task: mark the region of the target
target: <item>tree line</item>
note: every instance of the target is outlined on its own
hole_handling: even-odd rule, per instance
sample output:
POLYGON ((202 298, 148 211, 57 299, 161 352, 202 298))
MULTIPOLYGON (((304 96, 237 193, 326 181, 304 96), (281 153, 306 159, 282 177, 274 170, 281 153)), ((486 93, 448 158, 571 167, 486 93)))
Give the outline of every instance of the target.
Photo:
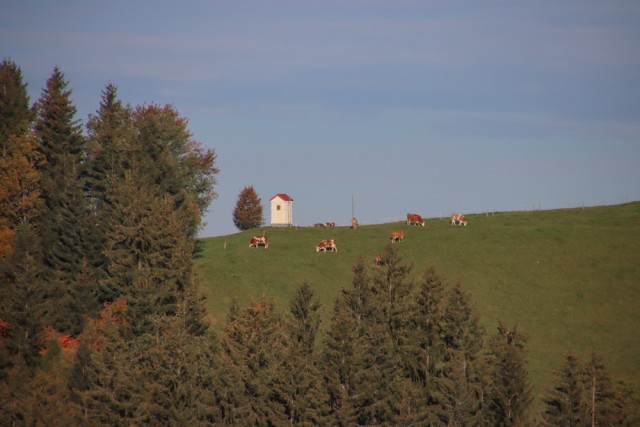
POLYGON ((379 267, 369 267, 360 259, 353 267, 352 284, 346 284, 336 299, 330 324, 320 340, 320 308, 311 283, 299 284, 286 312, 280 312, 267 296, 242 307, 232 303, 224 326, 218 332, 210 326, 191 262, 202 215, 214 198, 217 170, 215 153, 193 139, 186 121, 172 106, 146 105, 132 107, 119 101, 115 85, 106 85, 96 113, 91 115, 83 131, 64 74, 56 67, 36 103, 31 107, 20 68, 8 59, 0 65, 0 339, 0 425, 430 425, 437 426, 600 425, 635 425, 639 420, 638 403, 629 388, 612 380, 597 355, 584 362, 568 353, 545 397, 542 413, 532 413, 533 396, 526 361, 526 335, 515 326, 498 325, 492 333, 485 331, 462 284, 447 285, 432 268, 415 281, 408 278, 412 268, 390 244, 379 267))

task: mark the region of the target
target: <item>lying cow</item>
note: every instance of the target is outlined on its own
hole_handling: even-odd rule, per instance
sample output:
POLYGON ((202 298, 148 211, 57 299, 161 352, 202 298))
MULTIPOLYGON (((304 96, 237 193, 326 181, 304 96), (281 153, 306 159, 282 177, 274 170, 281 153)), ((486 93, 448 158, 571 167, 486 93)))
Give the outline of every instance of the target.
POLYGON ((408 213, 407 216, 407 225, 425 226, 424 225, 424 221, 420 215, 408 213))
POLYGON ((268 248, 268 236, 253 236, 249 243, 249 248, 256 248, 262 245, 265 249, 268 248))
POLYGON ((326 222, 325 225, 327 227, 335 227, 336 225, 336 223, 334 222, 326 222))
POLYGON ((393 243, 397 241, 399 242, 403 242, 404 238, 404 233, 402 230, 398 230, 396 231, 392 231, 391 236, 391 242, 393 243))
POLYGON ((451 216, 451 225, 460 225, 465 226, 467 225, 467 221, 464 215, 460 214, 454 213, 451 216))
POLYGON ((320 242, 316 247, 316 252, 322 251, 324 252, 328 251, 332 251, 337 252, 336 240, 332 239, 325 239, 320 242))

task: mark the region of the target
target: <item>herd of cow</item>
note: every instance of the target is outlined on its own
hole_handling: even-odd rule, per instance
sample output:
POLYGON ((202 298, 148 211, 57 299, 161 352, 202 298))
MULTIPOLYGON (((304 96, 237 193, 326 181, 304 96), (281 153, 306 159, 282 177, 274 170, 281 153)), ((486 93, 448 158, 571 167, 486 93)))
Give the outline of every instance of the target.
MULTIPOLYGON (((325 252, 329 251, 333 252, 337 252, 336 240, 332 239, 323 239, 316 247, 316 252, 325 252)), ((265 235, 260 236, 253 236, 249 243, 249 248, 256 248, 261 247, 268 248, 269 244, 269 238, 265 235)), ((426 224, 420 215, 408 213, 406 221, 407 225, 423 226, 426 224)), ((467 221, 463 214, 452 213, 450 221, 451 225, 467 226, 467 221)), ((401 230, 394 230, 391 234, 391 243, 400 242, 404 242, 404 232, 401 230)), ((335 222, 328 222, 326 223, 320 223, 312 225, 312 227, 335 227, 335 222)), ((352 218, 352 228, 355 229, 359 226, 356 218, 352 218)))

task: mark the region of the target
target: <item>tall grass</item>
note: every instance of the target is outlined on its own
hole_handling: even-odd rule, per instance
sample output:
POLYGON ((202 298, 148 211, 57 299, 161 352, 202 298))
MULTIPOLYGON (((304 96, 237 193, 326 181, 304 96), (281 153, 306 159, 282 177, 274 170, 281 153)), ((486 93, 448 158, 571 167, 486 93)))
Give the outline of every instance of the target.
POLYGON ((415 266, 412 272, 415 278, 431 266, 451 285, 458 279, 471 295, 487 332, 493 333, 499 320, 510 326, 515 325, 530 335, 527 348, 534 389, 540 395, 552 381, 552 372, 560 365, 563 354, 569 351, 587 359, 593 351, 601 355, 614 378, 632 383, 637 392, 640 388, 640 202, 614 206, 543 211, 497 213, 492 215, 468 215, 469 227, 450 226, 447 219, 427 220, 425 227, 410 227, 402 222, 365 226, 355 231, 347 227, 325 228, 268 228, 201 240, 194 261, 203 292, 207 295, 209 312, 215 327, 222 327, 232 298, 242 304, 263 296, 272 298, 284 312, 296 286, 304 281, 312 283, 323 306, 324 326, 328 325, 334 301, 340 288, 349 288, 352 278, 351 269, 360 255, 369 262, 389 244, 391 230, 403 229, 406 241, 398 243, 402 260, 415 266), (248 249, 250 236, 263 232, 270 237, 269 249, 248 249), (315 253, 315 245, 323 238, 337 239, 338 253, 315 253))

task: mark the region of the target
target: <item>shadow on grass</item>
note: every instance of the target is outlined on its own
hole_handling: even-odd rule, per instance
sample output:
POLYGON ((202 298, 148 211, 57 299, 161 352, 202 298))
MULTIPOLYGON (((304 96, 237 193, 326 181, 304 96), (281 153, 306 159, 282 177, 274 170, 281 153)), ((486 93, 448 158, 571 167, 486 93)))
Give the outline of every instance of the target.
POLYGON ((204 248, 204 241, 201 239, 197 239, 195 244, 194 246, 193 255, 193 259, 199 259, 203 257, 202 252, 203 254, 204 248))

